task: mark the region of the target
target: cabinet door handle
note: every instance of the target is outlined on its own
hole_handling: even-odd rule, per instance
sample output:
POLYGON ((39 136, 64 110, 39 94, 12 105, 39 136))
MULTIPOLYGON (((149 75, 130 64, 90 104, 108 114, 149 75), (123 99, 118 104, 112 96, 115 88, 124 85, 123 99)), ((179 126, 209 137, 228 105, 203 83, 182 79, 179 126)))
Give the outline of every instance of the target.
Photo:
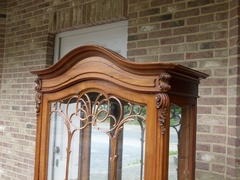
POLYGON ((59 153, 60 152, 60 148, 57 146, 53 148, 53 152, 55 153, 59 153))

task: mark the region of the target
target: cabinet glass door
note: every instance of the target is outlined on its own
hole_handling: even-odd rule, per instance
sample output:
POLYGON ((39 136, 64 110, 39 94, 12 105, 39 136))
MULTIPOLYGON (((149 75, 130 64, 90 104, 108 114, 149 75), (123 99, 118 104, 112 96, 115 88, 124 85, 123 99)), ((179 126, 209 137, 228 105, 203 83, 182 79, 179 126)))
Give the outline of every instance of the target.
POLYGON ((51 102, 50 125, 49 150, 48 163, 48 180, 111 180, 115 179, 120 180, 142 180, 144 175, 144 156, 145 138, 146 106, 136 104, 122 100, 114 96, 109 96, 96 92, 89 92, 89 93, 73 96, 60 101, 51 102))
POLYGON ((170 113, 170 129, 169 164, 169 180, 179 180, 186 179, 184 180, 192 179, 192 173, 191 173, 193 168, 192 165, 194 161, 195 153, 195 149, 194 145, 195 139, 193 131, 195 128, 194 129, 195 123, 194 125, 195 119, 195 107, 194 105, 182 108, 172 104, 171 106, 170 113))

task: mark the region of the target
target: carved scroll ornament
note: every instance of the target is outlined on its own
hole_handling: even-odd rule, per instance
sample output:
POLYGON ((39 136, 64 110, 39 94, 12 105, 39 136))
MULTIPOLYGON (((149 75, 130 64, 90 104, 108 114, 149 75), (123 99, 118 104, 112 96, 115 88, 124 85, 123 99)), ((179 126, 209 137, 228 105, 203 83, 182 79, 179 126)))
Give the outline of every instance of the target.
POLYGON ((170 101, 168 95, 163 93, 160 93, 156 95, 156 106, 158 110, 158 119, 160 123, 160 126, 162 130, 162 134, 164 135, 165 134, 166 126, 165 128, 166 124, 166 120, 168 115, 168 110, 170 105, 170 101))
POLYGON ((160 92, 163 92, 163 93, 158 93, 156 96, 156 107, 158 110, 158 119, 160 123, 161 131, 162 129, 162 133, 164 136, 166 129, 166 121, 168 114, 168 110, 170 107, 170 101, 168 95, 164 93, 165 91, 166 93, 172 87, 169 84, 169 80, 171 77, 168 73, 164 72, 165 73, 160 74, 159 79, 159 88, 160 92))

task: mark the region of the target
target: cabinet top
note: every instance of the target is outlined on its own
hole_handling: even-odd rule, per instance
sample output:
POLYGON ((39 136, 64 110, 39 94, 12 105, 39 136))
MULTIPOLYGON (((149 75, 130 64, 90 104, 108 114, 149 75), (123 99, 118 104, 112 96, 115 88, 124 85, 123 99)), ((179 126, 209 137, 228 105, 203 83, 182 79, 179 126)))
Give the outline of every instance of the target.
MULTIPOLYGON (((189 82, 196 84, 198 84, 200 79, 205 78, 208 76, 207 74, 191 69, 175 63, 167 62, 158 62, 138 63, 130 61, 113 51, 97 45, 85 45, 74 49, 61 58, 57 63, 43 70, 32 70, 31 73, 37 75, 40 82, 41 80, 41 87, 39 91, 46 92, 52 92, 66 87, 75 83, 87 80, 104 80, 134 90, 148 92, 168 91, 168 89, 162 90, 160 86, 161 82, 168 83, 170 78, 184 79, 189 82)), ((172 82, 177 82, 173 80, 172 82)))

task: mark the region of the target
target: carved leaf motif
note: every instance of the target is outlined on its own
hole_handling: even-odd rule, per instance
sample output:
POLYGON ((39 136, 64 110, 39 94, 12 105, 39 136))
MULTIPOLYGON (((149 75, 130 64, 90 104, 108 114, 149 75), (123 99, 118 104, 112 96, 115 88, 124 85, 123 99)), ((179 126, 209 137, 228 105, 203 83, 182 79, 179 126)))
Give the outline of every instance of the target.
POLYGON ((35 97, 36 105, 36 111, 37 117, 39 115, 40 109, 40 105, 42 102, 42 94, 41 93, 37 93, 35 97))
POLYGON ((163 93, 160 93, 156 95, 156 106, 158 110, 158 119, 160 123, 160 126, 162 130, 162 134, 164 135, 166 130, 166 120, 168 115, 168 111, 170 103, 168 95, 163 93))
POLYGON ((170 90, 171 86, 167 83, 169 83, 169 80, 171 77, 168 73, 164 72, 165 73, 160 74, 159 79, 159 86, 160 92, 168 92, 166 91, 170 90))

